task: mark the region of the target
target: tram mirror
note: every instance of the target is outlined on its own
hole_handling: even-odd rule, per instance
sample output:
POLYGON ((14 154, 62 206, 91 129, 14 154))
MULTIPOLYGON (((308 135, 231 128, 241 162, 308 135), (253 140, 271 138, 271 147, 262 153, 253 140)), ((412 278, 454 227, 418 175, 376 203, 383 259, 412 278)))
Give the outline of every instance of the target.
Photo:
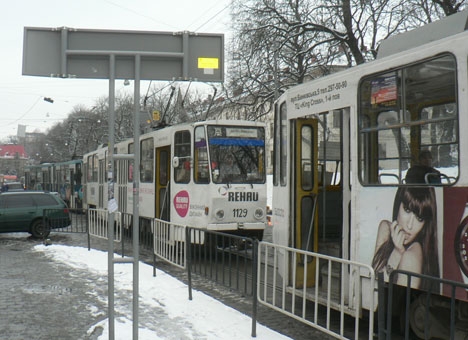
POLYGON ((179 162, 179 157, 175 156, 174 158, 173 156, 172 165, 174 168, 178 168, 180 163, 179 162))

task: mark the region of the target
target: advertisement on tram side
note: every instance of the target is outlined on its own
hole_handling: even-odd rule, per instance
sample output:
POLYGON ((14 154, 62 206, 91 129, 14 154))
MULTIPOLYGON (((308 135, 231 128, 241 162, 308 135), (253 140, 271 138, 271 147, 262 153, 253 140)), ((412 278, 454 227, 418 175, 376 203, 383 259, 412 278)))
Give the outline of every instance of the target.
MULTIPOLYGON (((390 273, 396 269, 403 270, 468 284, 468 188, 446 187, 433 187, 404 186, 396 188, 362 188, 360 204, 369 212, 360 216, 360 244, 370 245, 365 247, 358 247, 357 252, 360 261, 371 264, 376 272, 383 272, 385 281, 388 281, 390 273)), ((449 287, 416 277, 412 277, 411 287, 424 290, 429 289, 447 296, 451 294, 449 287)), ((463 289, 457 287, 456 298, 468 301, 468 293, 463 289)), ((407 285, 407 276, 397 275, 393 277, 396 284, 407 285)))

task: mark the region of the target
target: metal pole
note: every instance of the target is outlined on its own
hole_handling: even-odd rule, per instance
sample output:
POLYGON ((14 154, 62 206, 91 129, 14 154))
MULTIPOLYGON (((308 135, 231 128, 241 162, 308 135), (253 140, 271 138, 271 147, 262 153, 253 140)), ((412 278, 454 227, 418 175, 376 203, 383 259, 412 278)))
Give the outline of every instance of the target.
POLYGON ((141 56, 137 54, 135 57, 135 69, 134 92, 134 156, 133 179, 133 214, 134 218, 133 237, 133 256, 134 260, 133 271, 133 340, 138 340, 138 329, 139 319, 138 315, 139 309, 139 258, 139 187, 140 175, 139 171, 140 167, 140 117, 140 76, 141 56))
POLYGON ((256 338, 256 334, 257 312, 258 311, 257 304, 258 294, 257 290, 258 278, 258 265, 259 257, 258 255, 259 243, 258 239, 251 239, 252 245, 252 289, 252 323, 251 336, 256 338))
MULTIPOLYGON (((108 159, 109 159, 107 176, 108 184, 108 203, 113 197, 113 171, 114 164, 113 160, 114 146, 115 105, 115 55, 111 53, 110 58, 109 97, 109 106, 108 149, 108 159)), ((114 265, 113 261, 114 247, 114 213, 109 212, 108 208, 108 288, 108 312, 109 334, 109 340, 114 340, 115 336, 114 309, 114 265)))

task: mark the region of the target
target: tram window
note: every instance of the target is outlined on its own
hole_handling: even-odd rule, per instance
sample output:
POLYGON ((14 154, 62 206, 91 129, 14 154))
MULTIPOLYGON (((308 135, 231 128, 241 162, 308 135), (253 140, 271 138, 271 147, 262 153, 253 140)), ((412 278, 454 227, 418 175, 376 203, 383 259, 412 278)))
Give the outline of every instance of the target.
POLYGON ((210 160, 212 171, 212 179, 214 183, 249 183, 265 183, 266 178, 265 173, 265 129, 262 127, 249 127, 214 125, 208 125, 207 130, 210 160))
POLYGON ((105 159, 101 159, 100 161, 99 159, 98 172, 98 181, 99 183, 103 183, 107 182, 107 175, 106 177, 107 171, 107 163, 105 159))
POLYGON ((76 170, 74 176, 74 181, 75 181, 77 185, 81 185, 82 175, 82 168, 80 164, 77 164, 76 166, 76 170))
POLYGON ((288 153, 287 146, 287 114, 286 103, 281 104, 280 113, 280 155, 279 159, 280 165, 279 163, 280 174, 279 172, 281 186, 287 186, 287 151, 288 153))
POLYGON ((141 149, 140 160, 140 181, 146 183, 153 182, 154 164, 154 145, 153 138, 147 138, 140 142, 141 149))
POLYGON ((303 190, 312 190, 314 181, 313 174, 313 147, 311 144, 313 131, 311 126, 303 126, 301 129, 302 140, 301 147, 301 177, 302 181, 301 185, 303 190))
MULTIPOLYGON (((120 173, 120 170, 118 166, 118 162, 115 158, 114 160, 113 169, 113 181, 114 183, 117 182, 117 179, 120 173)), ((116 147, 114 147, 114 150, 113 155, 118 154, 118 151, 116 147)))
POLYGON ((174 156, 179 158, 179 166, 174 169, 174 179, 176 183, 188 183, 190 180, 190 163, 191 141, 191 135, 189 131, 177 131, 174 136, 174 156))
POLYGON ((91 182, 92 176, 92 156, 88 156, 86 160, 86 180, 87 182, 91 182))
MULTIPOLYGON (((273 147, 272 153, 271 151, 273 163, 273 184, 274 186, 278 186, 279 182, 279 149, 281 149, 277 147, 273 147)), ((275 105, 274 112, 274 126, 273 141, 273 145, 279 145, 279 118, 280 118, 278 106, 279 105, 275 105)))
POLYGON ((98 171, 98 157, 97 155, 93 155, 88 157, 88 175, 87 173, 88 182, 95 182, 97 181, 98 171))
MULTIPOLYGON (((133 182, 133 164, 134 164, 133 160, 131 160, 127 162, 128 168, 128 182, 133 182)), ((133 154, 134 152, 134 144, 132 143, 131 142, 128 146, 128 154, 133 154)))
POLYGON ((409 168, 418 164, 419 154, 425 150, 431 151, 434 161, 432 165, 441 174, 438 182, 446 185, 454 183, 459 173, 458 148, 459 148, 458 131, 456 64, 454 57, 448 54, 440 56, 388 72, 367 77, 361 81, 359 91, 360 96, 358 121, 359 137, 359 172, 361 182, 366 185, 385 185, 406 184, 405 176, 409 168))
POLYGON ((168 154, 165 150, 161 150, 159 154, 159 185, 164 186, 166 186, 168 182, 168 175, 167 171, 168 163, 168 154))
POLYGON ((210 179, 209 176, 210 172, 210 168, 208 158, 208 153, 206 140, 206 136, 204 126, 200 126, 195 129, 194 135, 195 139, 194 146, 194 179, 196 183, 209 183, 210 179))

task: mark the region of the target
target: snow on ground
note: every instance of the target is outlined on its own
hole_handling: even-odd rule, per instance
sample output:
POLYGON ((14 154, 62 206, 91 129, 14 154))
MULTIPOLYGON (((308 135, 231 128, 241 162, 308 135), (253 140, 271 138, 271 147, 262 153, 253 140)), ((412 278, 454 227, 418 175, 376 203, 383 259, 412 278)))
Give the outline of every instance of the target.
MULTIPOLYGON (((252 323, 251 318, 229 307, 199 291, 193 291, 193 300, 188 300, 188 286, 163 271, 157 270, 157 276, 153 278, 153 267, 140 262, 139 267, 139 276, 140 309, 148 313, 153 309, 158 312, 158 322, 169 323, 175 323, 174 328, 178 334, 171 334, 171 338, 184 339, 245 339, 250 337, 252 323)), ((85 248, 60 245, 47 246, 39 245, 34 249, 45 254, 53 260, 67 265, 76 270, 88 271, 94 275, 102 276, 107 285, 107 267, 108 253, 93 249, 89 251, 85 248)), ((125 315, 125 317, 115 317, 115 340, 127 340, 132 338, 131 292, 132 290, 133 266, 128 264, 116 264, 114 268, 115 276, 115 296, 130 296, 130 305, 124 310, 122 306, 117 304, 118 297, 115 298, 115 315, 125 315)), ((158 332, 161 327, 142 322, 143 317, 140 312, 139 339, 144 340, 165 339, 164 333, 158 332)), ((272 340, 289 338, 257 323, 257 340, 265 339, 272 340)), ((102 328, 103 332, 99 339, 109 339, 107 319, 96 324, 88 330, 88 334, 93 333, 96 328, 102 328)), ((108 300, 101 296, 96 299, 108 300)))

